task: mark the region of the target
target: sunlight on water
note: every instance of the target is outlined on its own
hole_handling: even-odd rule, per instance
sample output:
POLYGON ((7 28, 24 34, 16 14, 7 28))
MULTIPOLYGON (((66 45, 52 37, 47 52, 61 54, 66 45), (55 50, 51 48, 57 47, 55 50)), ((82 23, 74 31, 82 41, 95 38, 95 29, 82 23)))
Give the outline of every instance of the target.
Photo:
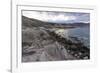
POLYGON ((64 29, 57 29, 55 32, 59 35, 66 38, 68 37, 68 30, 64 29))
POLYGON ((68 38, 72 37, 76 37, 77 38, 84 43, 85 46, 89 47, 90 41, 89 42, 90 38, 90 36, 89 32, 90 34, 89 27, 80 27, 82 28, 78 27, 78 28, 64 29, 56 29, 55 32, 56 33, 61 36, 68 39, 68 38))

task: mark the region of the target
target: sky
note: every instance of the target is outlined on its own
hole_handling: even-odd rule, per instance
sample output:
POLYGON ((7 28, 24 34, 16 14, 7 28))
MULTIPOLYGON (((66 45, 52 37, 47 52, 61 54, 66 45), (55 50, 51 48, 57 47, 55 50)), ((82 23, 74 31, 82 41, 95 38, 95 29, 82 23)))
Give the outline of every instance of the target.
POLYGON ((88 13, 72 12, 55 12, 51 11, 53 12, 43 11, 23 11, 22 14, 23 15, 27 17, 36 19, 47 22, 58 23, 75 23, 79 22, 88 23, 90 22, 90 14, 88 13))

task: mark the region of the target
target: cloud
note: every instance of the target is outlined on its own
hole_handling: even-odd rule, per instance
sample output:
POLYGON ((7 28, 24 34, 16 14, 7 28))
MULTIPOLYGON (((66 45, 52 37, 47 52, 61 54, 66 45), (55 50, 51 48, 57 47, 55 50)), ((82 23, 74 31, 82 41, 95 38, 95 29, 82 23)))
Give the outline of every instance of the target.
POLYGON ((42 21, 49 22, 62 23, 66 23, 79 22, 86 22, 90 21, 89 18, 89 14, 87 13, 82 13, 68 12, 53 12, 39 11, 23 11, 23 15, 28 17, 31 18, 37 19, 42 21))
POLYGON ((59 15, 52 16, 51 14, 51 18, 48 20, 55 21, 66 21, 71 20, 75 20, 77 18, 74 16, 67 16, 63 14, 59 14, 59 15))
POLYGON ((38 19, 44 21, 52 21, 50 22, 54 21, 52 22, 57 21, 62 21, 75 20, 77 18, 74 16, 67 16, 62 13, 58 14, 55 14, 55 15, 51 13, 43 12, 29 11, 23 11, 23 15, 28 17, 38 19))

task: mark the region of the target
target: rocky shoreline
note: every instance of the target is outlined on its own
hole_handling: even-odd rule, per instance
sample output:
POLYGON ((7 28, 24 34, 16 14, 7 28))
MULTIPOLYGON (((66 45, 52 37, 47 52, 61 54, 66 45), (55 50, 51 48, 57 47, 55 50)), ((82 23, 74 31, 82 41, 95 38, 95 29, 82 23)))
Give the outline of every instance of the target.
POLYGON ((65 39, 67 38, 62 37, 54 32, 55 31, 46 30, 39 28, 35 27, 38 29, 31 29, 35 32, 31 32, 30 34, 31 34, 29 38, 28 36, 27 38, 26 33, 27 32, 29 36, 29 33, 28 31, 23 31, 25 32, 23 35, 23 40, 25 40, 21 43, 23 43, 22 50, 22 58, 23 56, 22 60, 23 62, 27 62, 42 61, 54 61, 69 60, 80 60, 84 59, 82 60, 86 59, 85 60, 90 58, 89 54, 90 54, 89 48, 87 48, 87 47, 83 45, 83 43, 79 41, 76 37, 69 37, 71 38, 69 39, 65 39), (32 40, 30 42, 26 41, 28 40, 32 40), (74 40, 70 40, 72 38, 74 38, 74 40), (39 34, 34 33, 36 32, 39 34), (26 37, 26 40, 25 38, 26 37))
POLYGON ((83 42, 80 41, 80 39, 79 41, 77 37, 70 37, 70 39, 67 39, 63 37, 62 38, 59 34, 58 36, 55 32, 50 32, 48 31, 51 36, 53 36, 54 41, 55 40, 65 47, 65 48, 69 53, 70 54, 77 58, 78 59, 90 59, 90 49, 88 47, 84 46, 83 42), (74 39, 74 40, 73 41, 73 39, 74 39))

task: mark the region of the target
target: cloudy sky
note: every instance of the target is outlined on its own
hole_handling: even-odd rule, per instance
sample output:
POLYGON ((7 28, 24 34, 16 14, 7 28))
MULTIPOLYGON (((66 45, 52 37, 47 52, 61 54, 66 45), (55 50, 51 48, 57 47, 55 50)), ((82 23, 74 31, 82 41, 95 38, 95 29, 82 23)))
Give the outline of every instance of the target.
POLYGON ((27 17, 36 19, 47 22, 61 23, 68 23, 81 22, 87 23, 90 22, 90 14, 89 13, 85 13, 73 12, 54 12, 40 11, 23 11, 22 14, 23 15, 27 17))

